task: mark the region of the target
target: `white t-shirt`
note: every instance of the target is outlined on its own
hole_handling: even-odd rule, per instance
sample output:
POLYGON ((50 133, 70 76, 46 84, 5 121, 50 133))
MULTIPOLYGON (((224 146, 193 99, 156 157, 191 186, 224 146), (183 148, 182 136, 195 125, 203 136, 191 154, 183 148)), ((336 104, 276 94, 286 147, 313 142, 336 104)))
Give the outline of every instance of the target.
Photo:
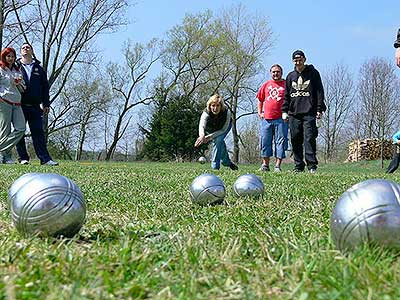
POLYGON ((30 64, 26 64, 22 63, 22 60, 21 63, 22 66, 25 70, 27 75, 29 80, 30 80, 31 74, 35 61, 34 58, 30 64))

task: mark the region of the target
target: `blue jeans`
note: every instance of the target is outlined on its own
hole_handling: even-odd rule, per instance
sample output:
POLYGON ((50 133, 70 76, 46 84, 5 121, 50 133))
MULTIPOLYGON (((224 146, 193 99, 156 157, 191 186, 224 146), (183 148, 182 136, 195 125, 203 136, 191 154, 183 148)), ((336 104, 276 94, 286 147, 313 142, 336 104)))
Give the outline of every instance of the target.
POLYGON ((271 157, 275 152, 275 157, 281 159, 285 158, 285 150, 287 150, 287 145, 288 127, 287 123, 280 119, 268 120, 262 119, 260 123, 260 151, 262 157, 271 157), (274 141, 274 152, 272 145, 274 141))
POLYGON ((212 169, 219 169, 221 161, 222 161, 222 165, 227 166, 231 165, 231 161, 228 154, 225 142, 224 140, 227 135, 232 127, 231 123, 226 131, 226 132, 219 136, 215 137, 212 141, 212 150, 211 165, 212 169))

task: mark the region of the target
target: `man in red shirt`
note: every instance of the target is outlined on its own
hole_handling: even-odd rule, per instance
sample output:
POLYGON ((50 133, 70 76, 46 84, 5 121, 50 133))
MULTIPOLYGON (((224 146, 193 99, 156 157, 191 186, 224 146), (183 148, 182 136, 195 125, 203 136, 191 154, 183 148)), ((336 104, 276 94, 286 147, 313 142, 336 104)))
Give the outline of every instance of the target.
POLYGON ((285 80, 282 79, 282 67, 276 63, 270 68, 270 72, 272 79, 267 81, 262 85, 257 94, 258 104, 258 115, 261 120, 260 129, 260 133, 261 137, 260 142, 260 147, 262 159, 262 165, 259 171, 269 171, 269 166, 270 158, 275 152, 275 157, 276 159, 274 171, 276 172, 280 172, 282 159, 285 158, 285 152, 287 143, 288 127, 287 122, 282 120, 282 106, 284 98, 285 84, 285 80), (274 152, 273 149, 273 142, 274 144, 274 152))

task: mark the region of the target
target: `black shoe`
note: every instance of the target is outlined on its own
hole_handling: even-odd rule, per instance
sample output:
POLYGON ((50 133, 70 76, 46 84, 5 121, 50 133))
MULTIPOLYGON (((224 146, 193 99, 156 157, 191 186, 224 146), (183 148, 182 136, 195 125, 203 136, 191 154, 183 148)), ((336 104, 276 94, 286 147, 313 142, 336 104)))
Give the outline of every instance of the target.
POLYGON ((238 166, 231 162, 231 164, 229 166, 230 169, 233 170, 238 170, 238 166))
POLYGON ((267 172, 271 170, 270 169, 268 165, 262 165, 259 170, 259 171, 263 172, 267 172))
POLYGON ((300 173, 304 172, 304 170, 296 168, 292 171, 295 173, 300 173))

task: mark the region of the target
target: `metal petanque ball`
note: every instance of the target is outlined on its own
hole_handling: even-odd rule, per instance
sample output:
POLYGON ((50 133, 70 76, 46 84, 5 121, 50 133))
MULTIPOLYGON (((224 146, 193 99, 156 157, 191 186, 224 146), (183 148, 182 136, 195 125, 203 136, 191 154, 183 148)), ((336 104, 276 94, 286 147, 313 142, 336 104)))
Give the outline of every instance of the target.
POLYGON ((204 156, 200 156, 202 157, 199 157, 198 161, 200 164, 204 164, 208 161, 207 160, 204 156))
POLYGON ((84 198, 78 186, 70 179, 58 174, 48 173, 30 173, 22 176, 14 182, 9 191, 9 201, 11 212, 12 221, 19 232, 24 235, 59 236, 72 237, 79 231, 85 221, 86 211, 86 206, 84 198))
POLYGON ((233 186, 233 190, 235 195, 239 197, 247 196, 254 197, 259 197, 263 195, 264 191, 264 185, 261 179, 257 176, 253 174, 245 174, 238 177, 233 186))
POLYGON ((21 176, 16 180, 13 183, 10 188, 8 192, 8 205, 11 206, 11 200, 15 195, 18 191, 18 190, 35 177, 41 174, 42 173, 38 173, 34 172, 32 173, 27 173, 21 176))
POLYGON ((371 179, 359 183, 346 190, 336 203, 332 213, 330 222, 331 234, 333 241, 337 248, 341 250, 351 250, 364 243, 371 243, 386 247, 400 249, 400 186, 392 181, 380 179, 371 179))
POLYGON ((194 179, 190 186, 190 190, 189 190, 192 201, 197 204, 202 205, 212 205, 219 204, 223 203, 226 191, 225 192, 225 187, 223 181, 215 175, 206 173, 201 175, 200 175, 194 179))

